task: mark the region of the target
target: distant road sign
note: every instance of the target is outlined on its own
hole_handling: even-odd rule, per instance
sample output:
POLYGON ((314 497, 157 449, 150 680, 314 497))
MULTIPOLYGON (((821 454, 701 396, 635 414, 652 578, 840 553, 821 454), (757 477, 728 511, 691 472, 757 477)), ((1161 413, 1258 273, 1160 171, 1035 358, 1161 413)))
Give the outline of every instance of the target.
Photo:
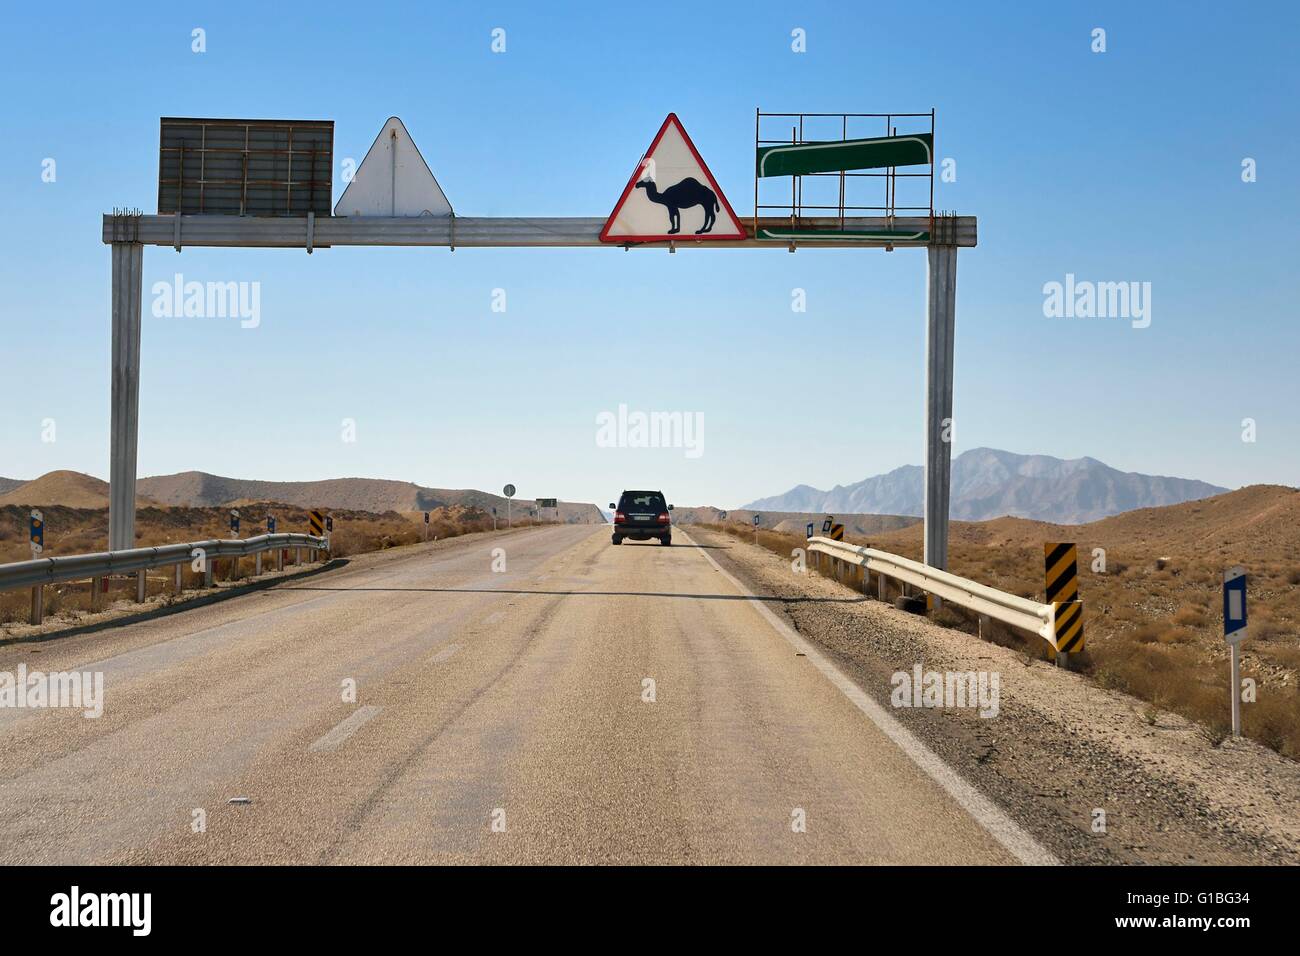
POLYGON ((1235 567, 1224 573, 1223 597, 1224 633, 1225 642, 1229 644, 1237 644, 1247 636, 1247 579, 1244 569, 1240 567, 1235 567))
POLYGON ((756 527, 760 525, 761 515, 755 514, 753 517, 753 525, 756 527))
POLYGON ((719 513, 719 520, 727 520, 728 512, 724 510, 719 513))
POLYGON ((39 510, 33 509, 30 514, 29 538, 33 555, 38 555, 43 552, 44 532, 44 527, 43 513, 39 510))
POLYGON ((325 530, 328 532, 332 532, 333 528, 333 522, 332 515, 326 515, 325 520, 325 530))
POLYGON ((558 499, 552 498, 539 498, 536 505, 540 508, 558 508, 558 499))
POLYGON ((319 536, 323 533, 324 527, 324 514, 319 510, 312 510, 309 515, 310 531, 311 535, 319 536))
POLYGON ((806 535, 809 539, 813 537, 814 531, 814 523, 810 522, 806 525, 806 535))
POLYGON ((504 496, 512 499, 516 492, 516 487, 512 484, 506 484, 503 489, 504 496))
POLYGON ((267 529, 267 533, 272 534, 276 533, 277 521, 276 517, 272 515, 268 515, 266 519, 267 529))
POLYGON ((424 522, 426 525, 430 523, 430 513, 426 510, 423 514, 424 522))
POLYGON ((237 508, 230 511, 230 528, 232 535, 238 536, 240 528, 240 514, 237 508))
POLYGON ((832 530, 833 522, 833 516, 828 516, 823 520, 822 529, 823 534, 827 534, 832 530))
POLYGON ((845 529, 843 524, 839 523, 833 523, 829 530, 831 540, 842 541, 844 538, 845 529))

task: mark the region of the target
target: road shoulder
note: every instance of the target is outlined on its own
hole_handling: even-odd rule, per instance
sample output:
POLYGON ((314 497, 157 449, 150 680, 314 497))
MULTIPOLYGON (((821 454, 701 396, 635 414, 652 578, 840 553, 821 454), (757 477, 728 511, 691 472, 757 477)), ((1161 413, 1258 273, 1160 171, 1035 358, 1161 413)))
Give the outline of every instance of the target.
POLYGON ((757 594, 777 598, 765 605, 824 652, 867 693, 1065 863, 1129 863, 1300 864, 1300 766, 1248 740, 1229 740, 1217 745, 1193 723, 1011 650, 905 613, 819 575, 794 573, 790 560, 731 537, 693 526, 689 532, 726 569, 757 594), (890 700, 895 673, 912 673, 918 663, 924 671, 998 673, 1001 691, 997 717, 982 719, 970 708, 894 708, 890 700))

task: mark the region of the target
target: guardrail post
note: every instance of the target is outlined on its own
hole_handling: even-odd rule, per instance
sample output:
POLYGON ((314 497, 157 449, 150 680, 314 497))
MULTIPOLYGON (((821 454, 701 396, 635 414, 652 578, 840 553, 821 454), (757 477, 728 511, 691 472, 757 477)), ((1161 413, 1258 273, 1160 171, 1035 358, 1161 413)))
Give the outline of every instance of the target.
POLYGON ((214 570, 215 559, 208 558, 204 560, 204 587, 209 588, 213 587, 214 581, 214 570))
POLYGON ((294 562, 295 566, 300 566, 302 562, 301 546, 295 548, 294 562))
POLYGON ((92 612, 98 611, 99 606, 99 600, 101 584, 101 579, 97 577, 92 577, 90 581, 90 600, 89 605, 92 612))
POLYGON ((885 575, 877 571, 877 596, 879 600, 884 601, 887 599, 887 585, 885 575))
POLYGON ((262 573, 262 552, 260 551, 255 554, 255 576, 260 576, 262 573))
POLYGON ((183 572, 183 567, 181 563, 176 563, 174 570, 174 587, 175 593, 180 594, 183 588, 182 580, 183 572))
POLYGON ((136 599, 137 603, 141 603, 145 601, 146 595, 146 590, 147 582, 145 569, 137 570, 136 591, 136 599))
POLYGON ((281 548, 276 548, 276 570, 279 572, 283 572, 284 567, 285 549, 281 548))
POLYGON ((31 590, 31 600, 30 623, 34 625, 39 625, 43 623, 43 585, 38 584, 33 586, 31 590))

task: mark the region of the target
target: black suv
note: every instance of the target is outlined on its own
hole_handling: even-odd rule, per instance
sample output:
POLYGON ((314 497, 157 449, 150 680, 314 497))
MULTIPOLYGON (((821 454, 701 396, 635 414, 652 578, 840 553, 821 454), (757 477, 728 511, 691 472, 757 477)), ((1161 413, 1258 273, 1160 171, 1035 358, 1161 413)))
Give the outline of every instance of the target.
POLYGON ((663 546, 671 546, 671 522, 669 513, 673 508, 659 491, 624 491, 617 505, 611 503, 610 508, 614 510, 614 528, 611 542, 617 546, 626 538, 642 541, 657 537, 663 546))

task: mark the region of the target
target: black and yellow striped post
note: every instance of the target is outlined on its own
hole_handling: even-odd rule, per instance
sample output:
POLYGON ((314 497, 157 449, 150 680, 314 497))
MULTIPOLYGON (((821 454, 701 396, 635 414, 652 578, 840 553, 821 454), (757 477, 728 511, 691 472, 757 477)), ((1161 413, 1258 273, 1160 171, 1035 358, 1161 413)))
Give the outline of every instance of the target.
MULTIPOLYGON (((314 536, 319 537, 323 536, 325 527, 325 518, 322 510, 313 510, 309 512, 310 533, 314 536)), ((309 548, 309 560, 314 563, 318 553, 316 548, 309 548)))
POLYGON ((1079 598, 1077 574, 1077 549, 1074 543, 1049 543, 1044 544, 1045 562, 1045 588, 1046 602, 1053 605, 1054 639, 1054 655, 1061 666, 1068 664, 1068 654, 1083 651, 1085 642, 1082 614, 1082 603, 1079 598))
POLYGON ((832 524, 830 531, 830 536, 832 540, 840 541, 844 540, 845 529, 843 524, 839 523, 832 524))

